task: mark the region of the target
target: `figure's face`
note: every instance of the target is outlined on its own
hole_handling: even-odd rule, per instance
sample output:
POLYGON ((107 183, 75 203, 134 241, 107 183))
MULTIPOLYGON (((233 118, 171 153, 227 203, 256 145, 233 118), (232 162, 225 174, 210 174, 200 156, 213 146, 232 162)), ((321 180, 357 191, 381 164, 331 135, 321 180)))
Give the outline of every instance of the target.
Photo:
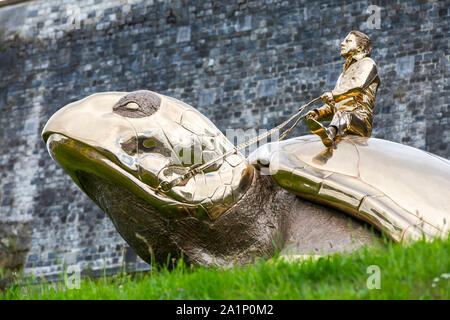
POLYGON ((205 117, 192 107, 178 100, 148 91, 140 91, 127 94, 116 92, 96 94, 79 101, 72 103, 55 113, 44 128, 43 136, 51 155, 71 176, 78 185, 96 202, 101 202, 102 193, 101 186, 92 195, 86 190, 90 180, 99 178, 110 184, 120 185, 153 206, 157 211, 172 215, 217 218, 243 195, 251 183, 253 175, 253 168, 240 153, 234 154, 218 161, 212 166, 165 193, 156 190, 161 181, 171 181, 186 173, 189 167, 197 163, 203 163, 221 156, 234 147, 218 129, 205 117))
POLYGON ((360 48, 357 44, 357 40, 355 35, 353 34, 348 34, 345 39, 341 42, 340 47, 341 45, 341 55, 345 58, 352 56, 357 53, 360 49, 360 48))

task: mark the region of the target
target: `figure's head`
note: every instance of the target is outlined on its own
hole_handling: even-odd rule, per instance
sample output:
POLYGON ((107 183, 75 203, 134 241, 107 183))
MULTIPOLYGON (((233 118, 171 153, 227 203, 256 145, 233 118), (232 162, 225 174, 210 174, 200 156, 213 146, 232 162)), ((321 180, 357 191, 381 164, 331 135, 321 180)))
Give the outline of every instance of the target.
POLYGON ((365 34, 359 31, 354 30, 349 32, 345 39, 341 43, 341 56, 347 58, 351 57, 356 54, 360 54, 361 53, 370 56, 372 52, 372 47, 370 38, 365 34))

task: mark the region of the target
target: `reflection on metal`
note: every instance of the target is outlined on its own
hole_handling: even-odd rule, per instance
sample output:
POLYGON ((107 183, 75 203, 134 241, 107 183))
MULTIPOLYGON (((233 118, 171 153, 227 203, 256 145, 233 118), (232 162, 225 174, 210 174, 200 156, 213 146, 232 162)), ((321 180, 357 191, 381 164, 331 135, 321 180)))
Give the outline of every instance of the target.
POLYGON ((347 59, 344 65, 343 71, 338 79, 335 87, 331 92, 327 92, 322 95, 322 99, 326 104, 320 108, 314 109, 308 113, 307 118, 313 118, 308 123, 311 132, 318 135, 322 140, 325 146, 331 147, 333 143, 338 137, 342 137, 348 134, 370 137, 372 131, 373 111, 377 90, 380 84, 376 64, 370 57, 372 49, 370 41, 367 35, 357 31, 351 31, 341 44, 341 55, 347 59), (329 130, 313 120, 331 120, 329 130))
POLYGON ((296 241, 292 254, 323 253, 354 249, 363 244, 371 244, 372 234, 360 224, 349 226, 347 218, 327 208, 300 201, 295 195, 336 208, 377 227, 395 240, 420 237, 422 233, 430 237, 448 231, 449 212, 450 168, 449 161, 416 149, 381 140, 352 136, 344 137, 334 149, 324 148, 317 136, 307 136, 262 146, 247 159, 239 153, 226 154, 235 147, 209 120, 192 107, 178 100, 150 91, 139 91, 131 93, 113 92, 96 94, 68 105, 53 115, 44 128, 43 136, 51 155, 66 171, 80 188, 108 214, 119 232, 133 249, 146 261, 166 261, 168 253, 173 257, 183 255, 189 262, 226 265, 233 262, 246 263, 257 257, 274 254, 274 238, 281 249, 296 241), (183 177, 192 165, 206 163, 215 158, 221 159, 163 193, 157 190, 161 182, 183 177), (263 166, 273 175, 264 177, 263 166))
POLYGON ((381 230, 395 241, 406 239, 420 239, 423 233, 428 239, 435 236, 444 236, 449 233, 450 210, 450 161, 414 148, 379 139, 354 136, 347 136, 336 145, 335 149, 325 148, 316 136, 310 135, 288 140, 284 142, 265 144, 249 156, 250 162, 261 169, 263 162, 273 178, 281 187, 306 199, 333 207, 365 221, 381 230))

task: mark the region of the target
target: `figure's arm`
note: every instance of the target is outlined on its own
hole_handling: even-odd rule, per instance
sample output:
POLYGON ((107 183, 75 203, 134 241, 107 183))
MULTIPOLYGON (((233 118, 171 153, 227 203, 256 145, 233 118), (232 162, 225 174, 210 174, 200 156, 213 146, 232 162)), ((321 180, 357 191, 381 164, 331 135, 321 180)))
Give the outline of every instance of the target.
POLYGON ((307 117, 313 118, 320 121, 326 121, 331 120, 332 116, 334 115, 334 111, 332 107, 330 105, 326 104, 322 106, 322 107, 313 109, 306 114, 306 118, 307 117))
POLYGON ((360 66, 352 76, 351 79, 338 88, 335 89, 331 92, 334 102, 338 102, 345 99, 350 97, 355 96, 362 92, 376 79, 378 75, 376 66, 372 59, 366 59, 362 61, 360 66))

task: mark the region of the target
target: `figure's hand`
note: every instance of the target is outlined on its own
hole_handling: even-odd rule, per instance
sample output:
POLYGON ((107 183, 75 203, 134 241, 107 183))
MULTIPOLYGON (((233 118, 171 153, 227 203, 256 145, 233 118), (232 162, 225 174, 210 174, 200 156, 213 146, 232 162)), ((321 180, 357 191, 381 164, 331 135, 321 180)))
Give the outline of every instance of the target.
POLYGON ((314 110, 310 110, 307 114, 306 112, 305 118, 307 119, 311 119, 318 120, 318 116, 319 116, 317 112, 314 110))
POLYGON ((334 100, 333 96, 331 92, 326 92, 322 94, 321 99, 323 102, 329 105, 333 105, 334 104, 334 100))

